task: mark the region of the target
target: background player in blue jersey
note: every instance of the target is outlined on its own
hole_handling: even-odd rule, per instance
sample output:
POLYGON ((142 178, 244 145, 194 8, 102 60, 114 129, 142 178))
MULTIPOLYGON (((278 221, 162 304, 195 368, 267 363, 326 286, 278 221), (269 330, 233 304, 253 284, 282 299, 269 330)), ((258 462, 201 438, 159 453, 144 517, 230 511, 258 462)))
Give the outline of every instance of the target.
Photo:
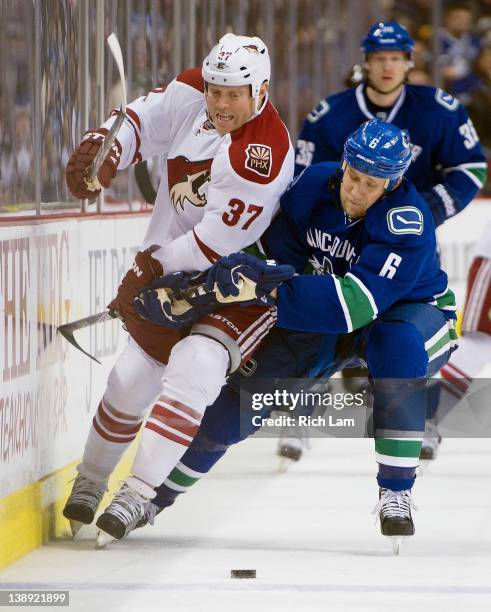
POLYGON ((296 175, 311 164, 326 161, 337 161, 341 159, 345 140, 357 127, 368 119, 376 117, 409 131, 411 137, 412 163, 406 175, 429 205, 437 226, 467 206, 485 182, 487 164, 477 134, 465 110, 457 99, 440 89, 428 86, 406 84, 407 75, 412 66, 411 57, 415 42, 403 26, 396 22, 383 22, 372 25, 361 44, 366 78, 359 86, 323 99, 306 118, 298 138, 296 153, 296 175))
MULTIPOLYGON (((363 122, 375 116, 409 131, 411 138, 412 162, 407 175, 430 207, 436 226, 458 213, 469 204, 485 183, 487 165, 476 131, 463 106, 449 94, 435 87, 406 84, 407 76, 412 66, 412 54, 414 41, 403 26, 396 22, 380 22, 372 25, 361 44, 365 80, 354 89, 350 89, 323 99, 306 118, 297 141, 295 174, 311 164, 326 161, 340 161, 345 138, 363 122)), ((302 440, 291 431, 279 443, 278 454, 299 459, 302 449, 302 440)), ((428 425, 432 432, 423 443, 422 458, 433 459, 436 455, 438 438, 430 419, 428 425)), ((433 415, 438 405, 438 386, 434 387, 429 399, 429 416, 433 415)))
MULTIPOLYGON (((281 198, 281 212, 262 238, 265 253, 281 263, 292 264, 299 274, 281 285, 277 293, 278 329, 258 355, 257 377, 272 377, 331 375, 349 363, 366 363, 374 392, 374 432, 380 496, 379 508, 382 534, 395 537, 412 536, 411 495, 424 429, 426 409, 425 381, 446 362, 455 345, 455 302, 437 258, 433 218, 428 207, 410 182, 402 178, 411 161, 408 133, 376 119, 366 123, 346 140, 342 169, 335 163, 316 164, 305 171, 281 198), (315 274, 301 274, 310 263, 315 274)), ((172 504, 176 496, 210 469, 231 443, 241 440, 255 428, 246 426, 232 390, 226 388, 205 418, 195 441, 159 490, 153 504, 163 507, 172 504)), ((237 294, 238 273, 258 283, 260 290, 262 263, 242 253, 224 258, 210 270, 207 283, 225 296, 237 294)), ((156 288, 146 292, 140 313, 162 324, 168 322, 156 288)))

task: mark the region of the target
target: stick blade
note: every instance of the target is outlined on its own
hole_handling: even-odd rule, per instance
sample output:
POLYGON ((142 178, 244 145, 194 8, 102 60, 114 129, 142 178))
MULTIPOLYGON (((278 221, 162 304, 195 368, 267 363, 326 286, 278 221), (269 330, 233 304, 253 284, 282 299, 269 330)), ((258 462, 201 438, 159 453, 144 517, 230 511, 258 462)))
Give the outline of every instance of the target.
POLYGON ((91 359, 98 363, 100 366, 101 362, 99 360, 86 351, 79 345, 74 336, 72 331, 68 329, 64 328, 65 326, 58 327, 58 332, 73 346, 91 359))

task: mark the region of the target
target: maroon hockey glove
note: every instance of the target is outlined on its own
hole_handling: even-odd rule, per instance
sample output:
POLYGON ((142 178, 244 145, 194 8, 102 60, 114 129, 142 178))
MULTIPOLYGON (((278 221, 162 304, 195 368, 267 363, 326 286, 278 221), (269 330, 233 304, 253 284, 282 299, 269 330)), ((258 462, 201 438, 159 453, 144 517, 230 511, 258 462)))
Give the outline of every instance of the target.
MULTIPOLYGON (((67 185, 71 193, 77 198, 93 200, 99 195, 100 189, 93 191, 89 190, 84 178, 88 167, 91 165, 101 145, 108 130, 104 128, 86 132, 82 141, 72 154, 68 162, 66 169, 66 179, 67 185)), ((116 139, 112 146, 110 151, 104 162, 98 172, 97 179, 102 187, 107 188, 116 175, 117 170, 120 160, 121 150, 121 146, 117 139, 116 139)))
POLYGON ((160 247, 154 245, 147 250, 137 252, 132 266, 128 271, 122 280, 119 286, 116 298, 108 305, 108 309, 118 311, 124 317, 129 310, 134 314, 133 302, 134 298, 148 285, 156 278, 163 275, 163 270, 162 266, 158 260, 152 257, 152 253, 160 247))

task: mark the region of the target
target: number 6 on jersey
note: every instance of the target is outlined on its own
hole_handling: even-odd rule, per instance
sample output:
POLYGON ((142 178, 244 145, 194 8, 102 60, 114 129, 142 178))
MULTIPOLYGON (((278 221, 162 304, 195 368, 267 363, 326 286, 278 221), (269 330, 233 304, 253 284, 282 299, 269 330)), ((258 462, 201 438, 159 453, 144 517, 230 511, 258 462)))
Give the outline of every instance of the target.
POLYGON ((396 272, 398 267, 402 260, 402 257, 392 252, 391 252, 387 258, 378 276, 385 277, 391 279, 393 278, 396 272))

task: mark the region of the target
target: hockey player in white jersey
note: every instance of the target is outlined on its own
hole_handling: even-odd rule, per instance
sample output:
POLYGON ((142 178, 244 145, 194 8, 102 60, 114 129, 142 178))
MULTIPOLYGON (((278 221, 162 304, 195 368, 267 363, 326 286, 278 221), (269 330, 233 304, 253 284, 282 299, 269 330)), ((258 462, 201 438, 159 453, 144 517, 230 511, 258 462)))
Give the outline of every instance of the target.
POLYGON ((434 457, 440 440, 436 424, 465 397, 474 379, 482 376, 485 369, 491 362, 491 223, 488 223, 481 237, 476 244, 467 282, 467 293, 462 322, 462 334, 459 340, 459 348, 440 371, 439 391, 439 401, 434 403, 426 425, 428 434, 425 439, 427 452, 430 458, 434 457))
MULTIPOLYGON (((128 105, 126 118, 113 149, 97 175, 101 185, 107 188, 117 171, 155 155, 164 156, 166 163, 148 230, 131 269, 126 274, 110 307, 120 313, 131 338, 109 375, 107 388, 96 412, 74 486, 64 510, 75 534, 82 524, 92 522, 113 470, 139 431, 147 410, 153 405, 145 425, 131 474, 96 524, 102 531, 119 540, 131 530, 143 513, 145 505, 186 450, 197 431, 206 407, 214 402, 227 376, 252 354, 275 322, 275 309, 260 304, 242 308, 226 307, 201 319, 190 331, 167 329, 138 317, 132 302, 141 289, 157 277, 179 271, 204 271, 221 257, 253 244, 262 235, 278 208, 278 201, 293 176, 294 156, 288 132, 268 97, 270 62, 267 47, 260 38, 226 34, 211 51, 200 68, 189 69, 178 75, 166 88, 158 88, 128 105)), ((101 128, 87 133, 67 164, 67 184, 74 195, 81 198, 94 198, 83 178, 112 122, 111 117, 101 128)))

